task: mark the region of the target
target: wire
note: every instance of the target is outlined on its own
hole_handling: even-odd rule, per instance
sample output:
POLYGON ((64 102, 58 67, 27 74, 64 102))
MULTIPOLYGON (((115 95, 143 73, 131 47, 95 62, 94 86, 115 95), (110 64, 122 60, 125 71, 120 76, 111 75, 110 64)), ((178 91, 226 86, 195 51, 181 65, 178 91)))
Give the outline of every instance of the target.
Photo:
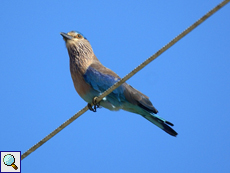
POLYGON ((168 49, 182 38, 194 29, 200 24, 217 11, 222 7, 227 4, 230 0, 225 0, 218 5, 207 13, 193 24, 172 40, 158 51, 153 55, 146 60, 132 71, 123 78, 108 89, 104 92, 96 99, 96 103, 97 103, 110 93, 117 88, 126 81, 139 71, 142 69, 152 61, 155 59, 168 49))
MULTIPOLYGON (((100 101, 114 90, 117 88, 143 68, 155 59, 172 46, 186 35, 189 33, 199 25, 225 5, 230 1, 230 0, 224 0, 219 4, 207 13, 193 24, 172 40, 158 51, 153 55, 146 60, 132 71, 123 78, 108 89, 99 96, 96 98, 95 103, 99 103, 100 101)), ((61 125, 48 135, 24 153, 22 154, 21 159, 22 160, 37 149, 42 145, 49 140, 59 132, 62 130, 71 123, 88 110, 88 105, 81 110, 61 125)), ((91 105, 93 105, 92 102, 91 105)))
POLYGON ((22 160, 37 149, 42 145, 49 140, 59 132, 62 130, 71 123, 88 110, 88 106, 85 107, 69 119, 66 121, 52 132, 36 144, 33 146, 31 148, 21 155, 21 160, 22 160))

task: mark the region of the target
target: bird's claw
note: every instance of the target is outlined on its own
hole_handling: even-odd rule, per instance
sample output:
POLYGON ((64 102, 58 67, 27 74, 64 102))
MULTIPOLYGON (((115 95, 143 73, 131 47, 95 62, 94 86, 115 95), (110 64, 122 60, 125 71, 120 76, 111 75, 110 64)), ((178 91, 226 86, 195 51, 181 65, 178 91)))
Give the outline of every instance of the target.
POLYGON ((100 105, 98 104, 100 103, 97 104, 97 97, 94 97, 92 101, 93 105, 100 105))
POLYGON ((92 101, 93 106, 91 106, 91 103, 88 103, 88 106, 89 110, 94 111, 92 112, 96 112, 96 109, 99 108, 100 108, 100 103, 97 103, 96 101, 97 97, 94 97, 92 101))

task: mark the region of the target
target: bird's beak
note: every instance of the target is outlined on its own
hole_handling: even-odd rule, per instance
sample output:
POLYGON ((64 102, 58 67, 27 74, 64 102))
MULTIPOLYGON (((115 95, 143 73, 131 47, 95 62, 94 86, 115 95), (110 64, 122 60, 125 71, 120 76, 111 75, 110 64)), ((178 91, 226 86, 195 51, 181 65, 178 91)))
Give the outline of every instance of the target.
POLYGON ((70 40, 74 37, 70 36, 67 34, 63 32, 59 33, 63 36, 63 38, 65 41, 70 40))

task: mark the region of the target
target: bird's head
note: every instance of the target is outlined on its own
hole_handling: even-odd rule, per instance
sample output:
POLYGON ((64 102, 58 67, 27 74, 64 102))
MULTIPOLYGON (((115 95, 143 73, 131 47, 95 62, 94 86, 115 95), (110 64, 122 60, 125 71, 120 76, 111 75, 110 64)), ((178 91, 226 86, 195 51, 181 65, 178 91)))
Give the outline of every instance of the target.
POLYGON ((62 35, 65 42, 73 41, 78 42, 80 39, 80 41, 84 40, 88 40, 83 36, 84 35, 79 32, 75 31, 71 31, 67 33, 61 32, 60 34, 62 35))
POLYGON ((94 53, 93 52, 92 48, 89 42, 81 33, 75 31, 71 31, 67 33, 61 32, 60 34, 62 35, 69 53, 69 55, 74 56, 81 56, 85 55, 89 56, 94 53))

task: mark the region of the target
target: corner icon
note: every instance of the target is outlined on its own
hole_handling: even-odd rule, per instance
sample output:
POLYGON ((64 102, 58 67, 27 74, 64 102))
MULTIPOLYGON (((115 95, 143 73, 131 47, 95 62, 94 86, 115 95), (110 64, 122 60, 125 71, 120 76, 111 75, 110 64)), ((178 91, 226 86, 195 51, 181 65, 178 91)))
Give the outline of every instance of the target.
POLYGON ((1 151, 0 150, 1 156, 0 173, 12 173, 17 172, 21 173, 21 152, 19 151, 1 151))

